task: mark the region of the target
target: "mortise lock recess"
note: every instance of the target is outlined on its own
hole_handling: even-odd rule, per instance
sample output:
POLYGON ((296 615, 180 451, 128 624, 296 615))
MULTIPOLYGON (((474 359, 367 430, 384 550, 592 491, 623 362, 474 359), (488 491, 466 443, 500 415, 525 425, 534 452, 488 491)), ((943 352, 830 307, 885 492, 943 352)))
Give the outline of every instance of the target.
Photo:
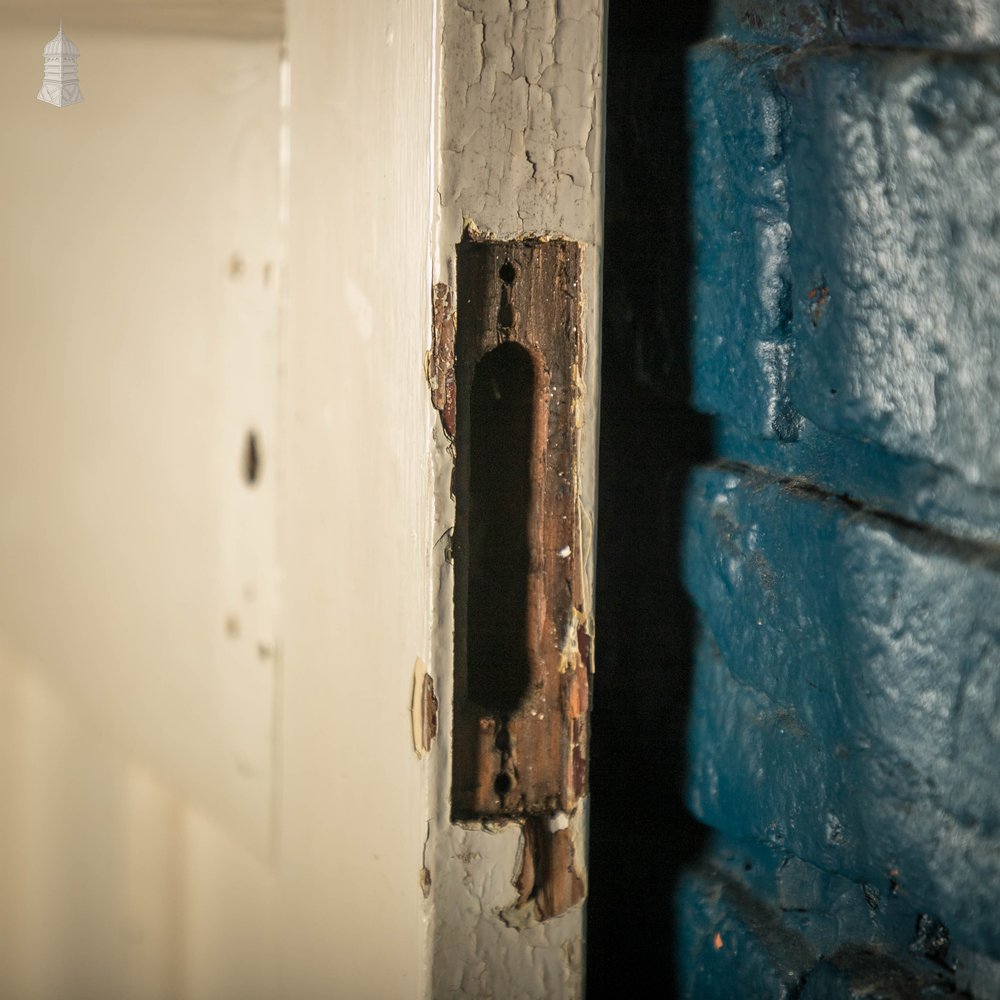
POLYGON ((584 596, 578 511, 578 387, 582 346, 580 319, 580 246, 569 241, 536 239, 501 242, 467 236, 458 247, 456 361, 455 676, 452 808, 453 820, 542 817, 571 812, 586 789, 590 642, 584 596))

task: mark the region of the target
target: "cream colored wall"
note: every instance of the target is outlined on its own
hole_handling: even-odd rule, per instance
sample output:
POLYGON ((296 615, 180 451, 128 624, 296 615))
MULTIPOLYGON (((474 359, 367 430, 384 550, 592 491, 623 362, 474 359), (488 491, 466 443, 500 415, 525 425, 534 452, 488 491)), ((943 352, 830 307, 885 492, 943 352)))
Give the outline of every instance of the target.
POLYGON ((428 339, 436 4, 428 0, 288 4, 285 105, 282 109, 281 40, 264 30, 183 31, 183 4, 124 4, 78 4, 65 29, 79 47, 83 104, 61 110, 37 102, 42 46, 56 29, 8 1, 0 7, 0 260, 0 470, 0 996, 40 998, 417 997, 427 993, 428 912, 418 879, 427 829, 426 777, 412 750, 408 712, 414 659, 430 651, 431 416, 421 364, 428 339), (241 448, 251 427, 261 439, 262 477, 251 487, 242 479, 241 448))

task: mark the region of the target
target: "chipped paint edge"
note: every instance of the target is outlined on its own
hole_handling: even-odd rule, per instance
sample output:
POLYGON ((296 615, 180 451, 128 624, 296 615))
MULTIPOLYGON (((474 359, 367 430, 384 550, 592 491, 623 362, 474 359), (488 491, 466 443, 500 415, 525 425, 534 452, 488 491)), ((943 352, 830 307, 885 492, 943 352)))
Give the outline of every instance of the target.
MULTIPOLYGON (((506 52, 497 24, 506 16, 528 18, 527 0, 488 0, 474 5, 457 0, 442 0, 439 10, 439 149, 433 282, 455 292, 456 246, 467 228, 485 239, 566 238, 582 245, 582 317, 585 339, 579 385, 580 480, 578 495, 579 540, 583 547, 584 590, 588 600, 582 625, 591 648, 590 670, 593 674, 593 596, 598 424, 600 286, 602 259, 604 61, 606 21, 604 0, 533 0, 531 16, 544 22, 536 52, 527 41, 521 60, 545 59, 545 46, 574 31, 571 21, 588 20, 594 26, 593 57, 586 94, 593 115, 585 143, 569 154, 587 157, 591 183, 567 201, 564 184, 552 198, 530 180, 519 189, 517 212, 507 211, 501 203, 510 190, 501 181, 496 187, 450 147, 456 130, 470 131, 468 106, 455 107, 456 73, 472 88, 491 74, 487 63, 515 62, 512 42, 506 52), (452 46, 457 22, 466 28, 480 24, 480 55, 452 46), (470 59, 479 79, 470 78, 470 59)), ((429 987, 431 996, 575 998, 583 997, 585 902, 544 923, 529 911, 510 923, 511 907, 516 907, 524 839, 520 823, 454 825, 450 821, 454 574, 449 552, 456 508, 450 492, 454 453, 449 435, 436 419, 434 430, 435 527, 432 572, 434 583, 434 641, 430 668, 439 701, 439 737, 430 756, 431 816, 425 860, 431 923, 429 987)), ((561 817, 572 841, 575 873, 587 884, 586 844, 590 801, 585 795, 572 815, 561 817)), ((495 100, 473 115, 495 125, 505 117, 501 102, 495 100)), ((539 76, 550 73, 550 93, 561 85, 559 68, 549 65, 539 76)), ((555 131, 545 153, 555 152, 555 131)))

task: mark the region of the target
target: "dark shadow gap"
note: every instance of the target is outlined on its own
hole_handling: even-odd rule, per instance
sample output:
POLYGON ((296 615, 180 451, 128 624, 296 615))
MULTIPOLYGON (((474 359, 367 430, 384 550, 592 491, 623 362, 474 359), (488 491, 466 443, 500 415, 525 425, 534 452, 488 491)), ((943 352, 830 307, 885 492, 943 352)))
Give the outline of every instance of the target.
POLYGON ((694 612, 682 586, 680 552, 684 490, 692 467, 712 458, 710 421, 690 409, 690 286, 692 263, 689 229, 688 143, 684 91, 686 50, 707 32, 709 4, 664 7, 610 0, 607 75, 605 250, 598 539, 596 593, 597 655, 592 721, 591 800, 586 989, 590 998, 645 996, 652 986, 658 996, 675 997, 673 896, 681 870, 701 850, 705 830, 684 810, 682 793, 695 627, 694 612))

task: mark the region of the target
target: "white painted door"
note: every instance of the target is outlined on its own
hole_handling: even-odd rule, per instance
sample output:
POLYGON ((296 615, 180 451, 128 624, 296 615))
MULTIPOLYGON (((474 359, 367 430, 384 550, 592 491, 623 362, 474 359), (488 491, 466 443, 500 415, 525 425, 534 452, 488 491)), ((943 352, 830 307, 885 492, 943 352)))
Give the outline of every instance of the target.
POLYGON ((425 994, 425 902, 419 883, 428 807, 408 722, 412 663, 429 652, 430 412, 423 381, 423 353, 429 330, 434 9, 432 3, 288 4, 287 28, 281 4, 118 4, 0 7, 0 90, 5 136, 1 151, 0 366, 0 561, 0 779, 3 783, 0 994, 15 997, 162 997, 419 996, 425 994), (59 13, 79 52, 82 104, 60 109, 36 101, 44 45, 58 29, 59 13))
POLYGON ((462 831, 446 822, 450 587, 440 536, 449 525, 446 454, 425 378, 433 281, 451 282, 450 252, 466 212, 500 231, 560 232, 585 244, 588 290, 587 440, 593 445, 599 256, 601 4, 482 3, 473 11, 449 0, 139 2, 135 0, 0 0, 0 409, 0 996, 40 998, 263 998, 577 995, 581 981, 582 915, 522 934, 501 920, 518 847, 517 832, 462 831), (60 109, 37 101, 44 47, 60 18, 78 49, 82 103, 60 109), (415 661, 440 685, 443 731, 428 756, 414 753, 410 708, 415 661), (525 149, 503 142, 513 125, 525 149))

